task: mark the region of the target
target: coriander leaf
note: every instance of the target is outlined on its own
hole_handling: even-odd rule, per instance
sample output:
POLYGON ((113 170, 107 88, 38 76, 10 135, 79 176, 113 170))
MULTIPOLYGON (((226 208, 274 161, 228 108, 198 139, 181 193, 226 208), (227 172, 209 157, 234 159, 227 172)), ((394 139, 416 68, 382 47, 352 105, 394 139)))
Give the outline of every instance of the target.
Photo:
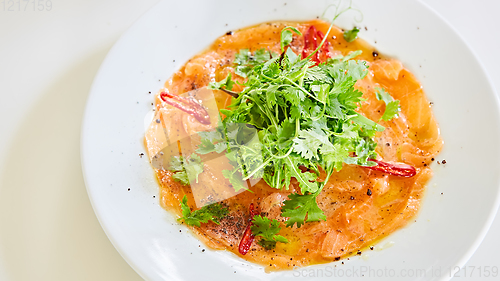
POLYGON ((211 221, 217 224, 220 224, 219 220, 224 217, 229 213, 228 209, 223 207, 221 203, 216 203, 204 206, 200 209, 192 212, 190 208, 187 204, 187 197, 185 194, 180 203, 182 213, 182 217, 177 220, 180 221, 184 221, 187 225, 200 227, 202 225, 199 223, 207 223, 211 221))
POLYGON ((183 161, 184 163, 184 158, 181 156, 177 157, 177 156, 173 157, 172 158, 170 164, 170 170, 173 171, 182 171, 184 170, 183 161))
POLYGON ((199 174, 203 172, 204 167, 200 157, 194 153, 189 156, 185 157, 181 156, 176 156, 172 157, 170 164, 170 170, 175 173, 171 177, 185 185, 188 185, 195 180, 198 182, 198 178, 199 174))
POLYGON ((327 170, 331 168, 335 168, 336 171, 340 171, 342 169, 342 165, 346 158, 349 157, 349 150, 348 150, 343 146, 339 143, 333 144, 335 145, 330 144, 322 147, 320 151, 323 157, 324 166, 325 166, 327 170))
POLYGON ((375 88, 376 92, 376 98, 379 100, 385 101, 383 102, 387 104, 390 102, 394 100, 391 95, 382 88, 375 88))
POLYGON ((319 66, 314 66, 306 70, 304 79, 306 80, 313 81, 317 81, 325 83, 331 84, 334 82, 332 78, 328 75, 329 74, 323 70, 325 69, 319 66))
POLYGON ((235 56, 234 64, 236 65, 235 70, 235 74, 245 78, 247 77, 255 66, 263 63, 270 59, 270 58, 275 56, 275 54, 270 52, 263 48, 256 51, 252 54, 248 49, 241 49, 235 56))
MULTIPOLYGON (((300 103, 302 100, 303 102, 306 97, 305 94, 300 90, 296 88, 292 87, 286 87, 283 94, 286 101, 290 102, 293 105, 298 106, 300 103)), ((298 117, 293 117, 296 118, 298 117)))
POLYGON ((261 237, 258 244, 265 248, 269 250, 276 247, 276 242, 288 243, 289 242, 286 238, 282 236, 276 234, 280 232, 279 222, 275 219, 270 220, 269 218, 258 215, 253 217, 251 230, 253 234, 257 237, 261 237))
POLYGON ((236 170, 232 171, 228 170, 222 170, 222 172, 223 176, 227 178, 233 187, 236 192, 240 191, 241 190, 248 190, 247 186, 244 185, 244 183, 246 184, 247 183, 243 181, 241 174, 236 170))
POLYGON ((179 182, 180 182, 185 185, 189 185, 190 183, 190 181, 188 177, 186 172, 177 172, 179 173, 174 173, 172 176, 173 179, 179 182))
POLYGON ((207 89, 218 90, 222 88, 229 90, 232 90, 232 88, 235 83, 231 78, 231 73, 229 73, 226 77, 226 78, 218 82, 210 82, 207 89))
POLYGON ((394 100, 391 95, 382 88, 376 88, 377 92, 376 91, 376 96, 378 100, 382 100, 386 104, 386 108, 383 115, 382 114, 381 120, 388 121, 395 117, 397 117, 400 110, 399 100, 394 100))
POLYGON ((382 117, 381 118, 382 120, 387 121, 391 120, 393 118, 398 116, 398 113, 400 110, 399 100, 394 100, 396 101, 392 101, 387 104, 386 103, 386 108, 382 117))
POLYGON ((380 132, 384 130, 386 128, 360 114, 355 114, 350 120, 354 121, 357 124, 362 128, 364 129, 366 134, 368 134, 373 137, 375 134, 375 132, 380 132))
MULTIPOLYGON (((304 163, 298 156, 292 154, 284 158, 285 162, 287 165, 286 169, 289 175, 294 177, 299 183, 299 187, 301 188, 301 192, 306 193, 304 192, 309 192, 313 193, 317 191, 319 187, 318 186, 318 182, 315 180, 319 177, 317 174, 309 172, 302 172, 299 167, 304 163)), ((311 167, 310 165, 307 166, 311 167)))
POLYGON ((281 148, 287 148, 293 138, 296 131, 296 126, 297 120, 292 118, 288 118, 288 119, 283 120, 280 127, 277 128, 277 132, 276 135, 278 144, 282 144, 285 146, 281 148))
POLYGON ((317 152, 321 147, 323 145, 330 143, 327 136, 325 135, 323 131, 315 130, 306 130, 299 132, 299 137, 293 139, 294 143, 293 147, 294 151, 298 153, 303 157, 307 159, 313 159, 313 156, 316 160, 320 160, 317 152))
POLYGON ((346 67, 348 74, 352 79, 356 81, 357 80, 363 79, 368 73, 367 69, 368 67, 365 61, 348 60, 346 63, 346 67))
POLYGON ((281 39, 280 41, 281 51, 284 52, 284 48, 290 44, 293 39, 293 35, 292 31, 299 35, 302 35, 302 33, 297 29, 294 27, 288 26, 281 30, 281 39))
POLYGON ((334 118, 340 119, 344 119, 345 117, 344 109, 340 102, 339 101, 336 95, 330 95, 329 97, 328 106, 326 107, 326 111, 328 115, 334 118))
POLYGON ((344 31, 344 36, 343 34, 344 39, 348 42, 350 42, 354 41, 357 37, 357 35, 360 30, 356 27, 355 26, 352 30, 344 31))
POLYGON ((191 209, 190 208, 187 204, 187 197, 185 194, 181 200, 180 204, 182 212, 183 217, 189 217, 191 213, 191 209))
POLYGON ((279 64, 277 62, 279 58, 277 57, 272 59, 271 59, 263 64, 261 69, 260 70, 263 79, 264 78, 268 78, 265 80, 272 80, 277 78, 281 72, 279 64))
POLYGON ((197 153, 202 154, 207 154, 211 152, 215 152, 220 153, 225 150, 227 146, 223 131, 223 127, 218 127, 210 131, 204 131, 198 132, 200 139, 201 143, 196 151, 197 153))
POLYGON ((324 220, 326 221, 326 217, 321 209, 317 206, 316 200, 317 194, 298 195, 300 194, 290 194, 288 196, 289 200, 285 200, 282 209, 282 216, 289 218, 286 223, 286 227, 292 227, 296 223, 298 228, 299 227, 306 222, 324 220))

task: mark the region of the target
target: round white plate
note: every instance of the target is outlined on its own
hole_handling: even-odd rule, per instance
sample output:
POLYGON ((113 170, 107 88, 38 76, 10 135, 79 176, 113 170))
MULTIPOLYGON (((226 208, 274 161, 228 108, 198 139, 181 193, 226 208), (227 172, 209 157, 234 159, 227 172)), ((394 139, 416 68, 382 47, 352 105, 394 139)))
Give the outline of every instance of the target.
POLYGON ((158 187, 154 174, 146 156, 139 156, 146 151, 143 142, 145 116, 152 110, 153 96, 169 76, 192 56, 203 50, 215 39, 228 31, 267 21, 284 20, 308 20, 322 15, 328 5, 339 1, 272 1, 264 0, 242 1, 184 1, 161 1, 123 35, 110 52, 95 79, 89 99, 82 129, 82 160, 88 193, 100 222, 112 243, 132 267, 146 280, 197 280, 205 278, 212 280, 279 280, 298 277, 316 277, 330 280, 338 276, 348 280, 385 280, 393 276, 397 280, 447 280, 466 262, 483 238, 493 218, 499 202, 500 141, 498 101, 484 71, 470 50, 451 28, 433 12, 417 1, 365 0, 354 1, 354 5, 362 11, 363 21, 358 24, 359 14, 351 11, 339 18, 335 24, 350 29, 355 25, 362 26, 360 36, 377 47, 379 51, 399 59, 420 79, 431 102, 446 145, 437 160, 446 160, 446 165, 434 164, 435 176, 429 184, 421 211, 414 223, 383 240, 379 245, 394 244, 389 248, 378 251, 367 251, 368 255, 339 262, 268 274, 261 267, 247 262, 227 252, 208 250, 169 214, 159 206, 158 187))

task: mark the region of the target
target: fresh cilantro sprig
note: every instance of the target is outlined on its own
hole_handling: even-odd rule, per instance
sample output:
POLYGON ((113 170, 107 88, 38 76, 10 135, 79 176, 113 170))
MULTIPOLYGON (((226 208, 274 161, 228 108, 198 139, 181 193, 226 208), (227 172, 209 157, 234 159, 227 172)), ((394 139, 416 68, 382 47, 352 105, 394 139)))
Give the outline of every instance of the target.
POLYGON ((236 82, 232 81, 231 72, 226 78, 218 82, 214 82, 209 85, 208 88, 211 89, 219 89, 223 88, 227 90, 232 90, 232 88, 235 83, 236 82))
POLYGON ((284 52, 286 46, 287 46, 292 42, 293 38, 293 32, 294 32, 299 35, 303 35, 302 34, 298 29, 294 27, 289 26, 282 29, 281 34, 281 38, 280 43, 281 51, 284 52))
POLYGON ((200 157, 194 153, 189 156, 185 157, 181 156, 176 156, 172 157, 170 164, 170 170, 174 172, 172 176, 173 179, 178 181, 185 185, 189 185, 190 183, 194 181, 198 182, 198 178, 199 174, 203 172, 203 164, 200 157))
POLYGON ((282 207, 282 216, 289 218, 286 223, 286 227, 292 227, 295 223, 299 227, 306 222, 324 220, 326 220, 326 217, 323 212, 318 206, 316 202, 317 194, 309 194, 303 195, 295 194, 291 194, 288 196, 289 200, 284 201, 284 205, 282 207))
POLYGON ((187 225, 200 227, 202 223, 208 223, 210 220, 216 224, 220 224, 219 220, 226 216, 229 212, 228 209, 223 207, 221 203, 216 203, 204 206, 200 210, 191 211, 190 207, 187 204, 187 197, 185 194, 180 203, 181 208, 182 212, 182 217, 177 220, 180 221, 184 221, 187 225))
POLYGON ((343 37, 347 42, 351 42, 355 40, 357 37, 358 32, 361 31, 356 27, 355 27, 351 30, 344 31, 343 37))
MULTIPOLYGON (((324 64, 316 66, 309 60, 302 60, 288 48, 280 63, 276 57, 254 67, 250 73, 244 89, 233 102, 231 108, 222 112, 226 115, 223 124, 249 124, 257 129, 262 147, 262 162, 267 164, 260 168, 264 170, 264 179, 273 187, 279 189, 288 188, 292 176, 298 180, 303 194, 307 192, 314 193, 321 187, 315 179, 319 176, 318 165, 327 171, 340 170, 343 162, 354 163, 359 165, 372 166, 367 159, 375 156, 374 149, 376 145, 373 139, 375 133, 385 128, 356 112, 363 93, 354 89, 354 84, 367 74, 367 65, 364 61, 345 60, 341 57, 324 64), (298 168, 302 165, 310 170, 304 173, 298 168), (355 157, 348 157, 353 152, 358 152, 355 157)), ((246 174, 252 174, 251 170, 246 174)))
POLYGON ((276 54, 269 51, 265 49, 258 50, 253 53, 248 49, 241 49, 235 56, 234 65, 235 63, 235 73, 245 79, 254 66, 258 65, 265 62, 271 58, 276 56, 276 54))
POLYGON ((270 250, 275 248, 277 242, 286 243, 290 242, 284 237, 280 235, 277 235, 281 229, 279 226, 279 222, 275 219, 270 220, 269 218, 258 215, 253 217, 251 230, 253 234, 257 237, 261 237, 257 243, 266 249, 270 250))
POLYGON ((399 100, 394 100, 392 96, 382 88, 376 88, 377 92, 376 93, 376 98, 379 100, 383 100, 386 105, 386 107, 384 113, 381 117, 381 120, 388 121, 395 117, 397 117, 400 110, 399 100))
MULTIPOLYGON (((218 135, 202 135, 202 144, 197 152, 225 152, 235 168, 233 171, 224 171, 224 175, 230 179, 237 190, 243 188, 233 182, 241 182, 253 177, 261 176, 272 187, 278 189, 288 189, 292 177, 298 181, 302 194, 291 194, 282 207, 282 216, 288 218, 287 225, 300 227, 304 222, 325 220, 324 212, 317 205, 316 198, 334 171, 340 171, 344 163, 365 166, 377 165, 368 159, 376 158, 374 135, 386 128, 357 112, 363 94, 354 88, 355 83, 366 76, 368 72, 367 62, 353 59, 362 51, 353 52, 344 57, 340 56, 317 65, 309 57, 303 59, 288 48, 279 56, 275 56, 245 69, 246 80, 244 89, 233 100, 229 109, 220 110, 227 117, 222 121, 223 129, 218 130, 218 135), (246 127, 256 130, 259 141, 248 150, 248 143, 241 136, 246 127), (318 180, 320 169, 326 171, 326 177, 323 181, 318 180), (248 159, 259 159, 252 162, 248 159)), ((283 49, 292 41, 292 29, 286 27, 282 33, 281 45, 283 49)), ((255 57, 266 50, 255 51, 255 57)), ((218 88, 217 84, 212 82, 211 87, 218 88)), ((226 77, 225 85, 232 78, 226 77)), ((239 61, 236 68, 242 65, 239 61)))

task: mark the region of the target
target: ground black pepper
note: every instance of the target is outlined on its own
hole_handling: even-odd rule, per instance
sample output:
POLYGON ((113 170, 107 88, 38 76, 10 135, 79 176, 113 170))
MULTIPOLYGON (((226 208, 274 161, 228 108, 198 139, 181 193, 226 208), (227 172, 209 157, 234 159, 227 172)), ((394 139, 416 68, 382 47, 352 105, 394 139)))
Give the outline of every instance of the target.
POLYGON ((372 195, 372 192, 369 188, 367 191, 367 195, 370 196, 372 195))

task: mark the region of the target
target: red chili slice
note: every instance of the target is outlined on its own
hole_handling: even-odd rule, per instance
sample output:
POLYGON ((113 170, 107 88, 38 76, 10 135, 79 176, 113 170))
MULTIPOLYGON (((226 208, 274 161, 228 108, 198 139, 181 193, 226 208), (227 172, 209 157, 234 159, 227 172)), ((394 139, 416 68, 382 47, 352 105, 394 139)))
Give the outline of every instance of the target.
POLYGON ((174 95, 163 90, 160 94, 160 98, 165 102, 170 105, 175 107, 191 115, 198 121, 203 124, 208 125, 210 124, 210 117, 204 107, 193 99, 189 98, 179 97, 181 96, 174 95))
POLYGON ((254 206, 252 202, 249 207, 249 212, 250 216, 249 221, 239 245, 239 250, 240 254, 245 255, 249 250, 254 239, 254 235, 252 234, 251 227, 253 225, 252 221, 254 216, 258 214, 254 209, 254 206))
MULTIPOLYGON (((310 26, 304 35, 304 48, 302 54, 302 58, 308 57, 311 53, 315 51, 325 36, 322 32, 317 30, 314 26, 310 26)), ((333 57, 332 48, 331 44, 327 39, 320 49, 312 56, 311 60, 315 62, 315 65, 325 61, 329 58, 333 57)))
POLYGON ((412 177, 416 175, 416 170, 413 166, 403 163, 389 163, 380 161, 373 159, 369 159, 369 161, 372 161, 378 164, 376 166, 366 167, 367 168, 374 170, 379 171, 393 175, 403 177, 412 177))
MULTIPOLYGON (((315 27, 314 26, 310 26, 310 27, 304 35, 304 48, 302 54, 302 58, 306 58, 307 57, 317 48, 318 44, 317 31, 315 27)), ((311 59, 317 63, 319 63, 319 58, 317 52, 311 59)))

